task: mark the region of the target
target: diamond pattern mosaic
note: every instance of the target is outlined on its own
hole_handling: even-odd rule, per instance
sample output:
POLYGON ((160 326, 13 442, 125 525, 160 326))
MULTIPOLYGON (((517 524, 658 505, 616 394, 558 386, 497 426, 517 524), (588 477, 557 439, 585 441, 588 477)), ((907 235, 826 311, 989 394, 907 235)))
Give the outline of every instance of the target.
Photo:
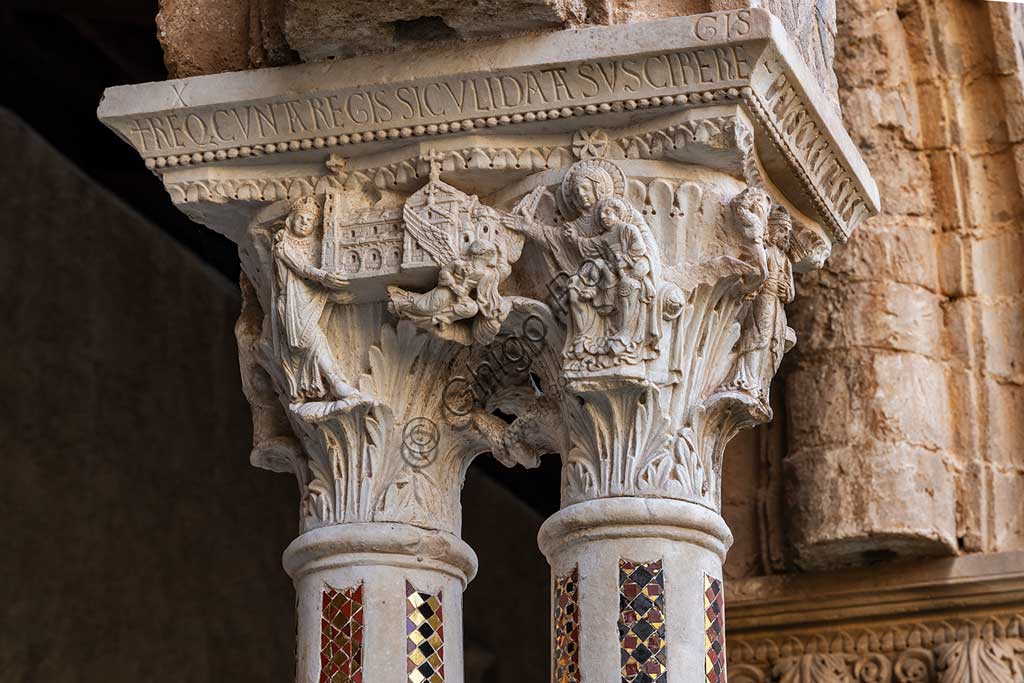
POLYGON ((578 568, 574 567, 571 574, 555 579, 554 608, 554 683, 579 683, 581 679, 579 659, 580 618, 578 592, 578 568))
POLYGON ((620 615, 618 624, 621 654, 621 683, 667 683, 667 646, 665 636, 665 615, 663 561, 639 562, 619 559, 619 572, 620 615))
POLYGON ((411 583, 407 582, 406 628, 407 634, 407 670, 410 683, 444 683, 444 643, 442 601, 442 593, 432 594, 416 590, 411 583))
POLYGON ((361 584, 356 587, 338 590, 325 586, 322 593, 320 671, 319 683, 362 683, 362 653, 364 612, 363 607, 363 588, 361 584))
POLYGON ((704 604, 705 646, 706 652, 705 665, 706 683, 725 683, 726 679, 725 635, 724 630, 724 592, 721 580, 704 574, 704 604))

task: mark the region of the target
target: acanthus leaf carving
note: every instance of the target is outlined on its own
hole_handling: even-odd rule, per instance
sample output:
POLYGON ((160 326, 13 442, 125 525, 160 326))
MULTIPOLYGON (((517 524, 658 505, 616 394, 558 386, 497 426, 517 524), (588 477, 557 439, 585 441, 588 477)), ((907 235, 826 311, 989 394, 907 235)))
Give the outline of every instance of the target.
POLYGON ((825 654, 810 654, 780 659, 775 664, 772 677, 780 683, 856 683, 848 668, 846 659, 843 655, 825 654))
POLYGON ((1021 683, 1024 679, 1024 639, 1010 639, 969 638, 967 639, 942 645, 937 648, 937 666, 939 683, 1021 683))

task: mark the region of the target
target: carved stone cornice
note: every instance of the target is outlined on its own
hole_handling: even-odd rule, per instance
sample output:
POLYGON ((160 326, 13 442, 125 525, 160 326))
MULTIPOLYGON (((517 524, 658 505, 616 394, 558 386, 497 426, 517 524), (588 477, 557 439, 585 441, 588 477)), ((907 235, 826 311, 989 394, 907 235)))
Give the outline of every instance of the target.
POLYGON ((979 683, 1016 683, 1024 678, 1024 553, 1019 552, 902 564, 880 570, 860 570, 822 575, 792 575, 734 581, 728 604, 730 680, 741 683, 979 683))
POLYGON ((833 240, 844 241, 860 220, 878 210, 878 191, 842 126, 829 107, 820 106, 821 95, 778 20, 759 8, 676 18, 640 24, 569 31, 474 46, 473 52, 436 50, 418 52, 415 61, 379 56, 250 72, 243 78, 228 74, 108 89, 100 106, 99 117, 139 151, 151 169, 168 175, 193 166, 230 168, 249 163, 323 163, 332 152, 350 158, 399 147, 422 138, 504 131, 534 135, 586 127, 618 128, 625 121, 736 102, 757 122, 759 151, 781 191, 797 207, 827 228, 833 240))
POLYGON ((730 585, 730 623, 735 630, 786 629, 802 624, 859 619, 870 620, 896 614, 907 616, 943 610, 953 612, 959 609, 998 610, 1002 606, 1024 604, 1024 551, 963 556, 834 572, 786 574, 735 580, 730 585))

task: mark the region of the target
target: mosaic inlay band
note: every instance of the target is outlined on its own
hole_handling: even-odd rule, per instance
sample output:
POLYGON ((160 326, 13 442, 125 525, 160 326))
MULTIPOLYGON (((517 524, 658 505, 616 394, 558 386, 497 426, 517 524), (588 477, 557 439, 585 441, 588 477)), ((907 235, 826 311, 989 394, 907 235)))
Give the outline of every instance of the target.
POLYGON ((580 683, 581 677, 579 658, 580 618, 578 589, 578 567, 574 567, 571 573, 563 577, 556 577, 555 584, 554 615, 554 683, 580 683))
POLYGON ((724 620, 724 592, 721 580, 705 574, 704 579, 704 604, 705 648, 706 652, 705 661, 706 683, 726 683, 726 666, 724 620))
POLYGON ((621 683, 667 683, 667 646, 665 634, 665 606, 663 561, 639 562, 620 559, 619 568, 620 614, 618 625, 621 651, 621 683))
POLYGON ((364 618, 363 605, 363 585, 339 590, 325 586, 322 593, 320 671, 319 683, 362 683, 362 651, 364 618))
POLYGON ((444 683, 444 639, 442 605, 442 591, 432 594, 416 590, 411 583, 406 582, 407 600, 406 610, 407 652, 407 662, 408 678, 410 683, 444 683))

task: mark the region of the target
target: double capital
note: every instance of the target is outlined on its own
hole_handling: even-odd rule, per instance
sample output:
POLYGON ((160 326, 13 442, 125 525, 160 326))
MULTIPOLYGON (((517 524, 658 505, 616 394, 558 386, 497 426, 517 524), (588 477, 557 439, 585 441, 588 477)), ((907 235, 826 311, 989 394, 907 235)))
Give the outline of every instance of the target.
POLYGON ((110 89, 99 116, 139 151, 185 213, 236 241, 243 269, 243 310, 237 327, 244 389, 254 410, 254 464, 298 476, 303 530, 349 522, 398 522, 458 535, 461 482, 472 457, 490 452, 506 464, 534 465, 545 452, 562 455, 562 504, 622 496, 687 500, 719 511, 723 448, 738 430, 771 419, 768 391, 783 354, 796 342, 783 308, 794 297, 793 272, 817 268, 863 219, 877 211, 877 192, 858 155, 775 19, 754 9, 627 26, 586 29, 452 51, 427 51, 411 65, 387 56, 110 89))

